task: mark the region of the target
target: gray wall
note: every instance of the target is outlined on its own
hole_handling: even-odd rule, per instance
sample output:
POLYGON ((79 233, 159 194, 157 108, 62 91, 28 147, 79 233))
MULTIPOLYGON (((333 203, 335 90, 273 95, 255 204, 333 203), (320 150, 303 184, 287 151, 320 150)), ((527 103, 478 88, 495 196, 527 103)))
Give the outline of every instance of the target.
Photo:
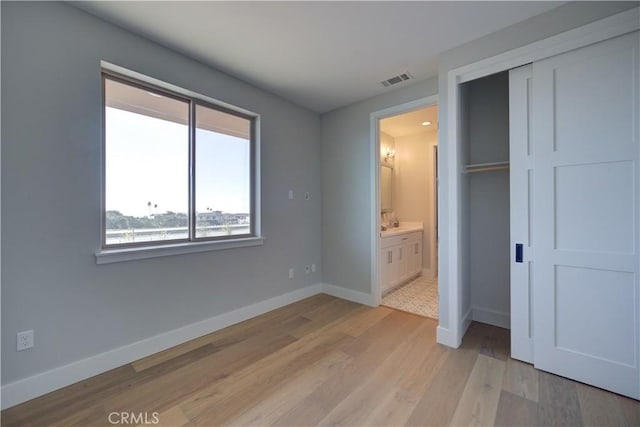
POLYGON ((369 294, 371 281, 371 194, 370 113, 436 94, 437 88, 437 79, 429 79, 322 115, 322 177, 323 199, 322 211, 323 261, 323 276, 324 282, 369 294))
POLYGON ((437 144, 437 131, 433 125, 434 129, 415 134, 402 136, 395 138, 395 145, 394 192, 394 209, 400 222, 421 222, 423 226, 422 270, 425 277, 434 278, 436 274, 434 251, 435 244, 434 185, 434 148, 437 144))
MULTIPOLYGON (((449 280, 449 262, 450 238, 447 232, 453 220, 455 226, 457 221, 448 210, 449 197, 461 197, 451 186, 448 179, 448 120, 447 113, 449 106, 447 96, 449 71, 464 65, 503 53, 552 36, 637 6, 638 2, 572 2, 565 5, 463 45, 441 54, 439 58, 439 169, 440 182, 439 221, 440 236, 439 241, 439 269, 440 326, 450 329, 450 323, 460 324, 460 319, 450 319, 448 306, 449 280)), ((459 291, 463 298, 470 293, 469 287, 465 286, 459 291)), ((459 204, 464 208, 462 197, 459 204)), ((464 315, 465 311, 462 306, 461 315, 464 315)))
MULTIPOLYGON (((466 174, 468 201, 466 205, 467 211, 463 213, 468 224, 468 262, 463 262, 463 268, 469 270, 465 276, 470 292, 470 306, 475 309, 487 310, 506 314, 510 313, 510 233, 509 170, 470 173, 466 174)), ((475 164, 509 161, 509 76, 507 71, 466 83, 466 120, 462 123, 466 128, 463 148, 466 152, 463 156, 468 164, 475 164)), ((469 308, 463 304, 463 314, 469 308)))
POLYGON ((2 293, 2 382, 7 383, 290 291, 321 281, 321 238, 320 121, 319 116, 73 8, 59 3, 2 3, 2 293), (262 184, 263 246, 102 265, 96 265, 94 253, 99 248, 101 105, 100 60, 104 60, 262 114, 262 184), (35 329, 35 348, 19 353, 15 351, 17 331, 35 329), (312 199, 287 201, 288 190, 312 192, 312 199), (317 263, 317 274, 301 275, 305 264, 317 263), (290 281, 287 268, 296 267, 297 277, 290 281))

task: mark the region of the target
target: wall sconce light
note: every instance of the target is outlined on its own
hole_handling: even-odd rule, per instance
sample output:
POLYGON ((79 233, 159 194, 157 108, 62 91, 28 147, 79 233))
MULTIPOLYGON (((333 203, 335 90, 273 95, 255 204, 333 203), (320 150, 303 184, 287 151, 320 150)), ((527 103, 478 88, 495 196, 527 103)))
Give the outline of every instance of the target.
POLYGON ((394 149, 390 147, 386 147, 383 154, 384 156, 384 160, 385 162, 389 162, 391 160, 395 157, 395 151, 394 149))

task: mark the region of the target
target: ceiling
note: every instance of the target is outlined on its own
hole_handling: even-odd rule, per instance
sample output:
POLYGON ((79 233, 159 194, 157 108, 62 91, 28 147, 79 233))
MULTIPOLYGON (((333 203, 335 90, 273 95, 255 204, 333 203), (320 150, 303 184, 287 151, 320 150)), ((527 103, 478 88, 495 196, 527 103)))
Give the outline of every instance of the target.
POLYGON ((438 109, 437 104, 429 107, 424 108, 383 119, 380 122, 380 131, 385 133, 394 138, 425 132, 437 130, 438 116, 438 109), (427 126, 422 125, 423 122, 432 122, 427 126))
POLYGON ((380 82, 404 72, 412 74, 416 81, 437 75, 437 54, 559 6, 565 2, 499 2, 357 1, 290 1, 280 2, 258 1, 79 1, 71 4, 88 12, 185 54, 213 67, 314 111, 321 113, 409 84, 411 80, 385 89, 380 82))

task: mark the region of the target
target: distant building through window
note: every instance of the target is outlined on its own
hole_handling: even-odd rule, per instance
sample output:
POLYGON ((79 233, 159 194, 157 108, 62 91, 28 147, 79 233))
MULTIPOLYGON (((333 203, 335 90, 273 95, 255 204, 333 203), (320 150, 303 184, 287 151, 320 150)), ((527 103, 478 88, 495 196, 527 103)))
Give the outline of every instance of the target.
POLYGON ((255 135, 256 117, 248 114, 121 76, 104 72, 103 77, 104 103, 104 174, 103 247, 143 246, 207 240, 224 240, 255 236, 255 135))

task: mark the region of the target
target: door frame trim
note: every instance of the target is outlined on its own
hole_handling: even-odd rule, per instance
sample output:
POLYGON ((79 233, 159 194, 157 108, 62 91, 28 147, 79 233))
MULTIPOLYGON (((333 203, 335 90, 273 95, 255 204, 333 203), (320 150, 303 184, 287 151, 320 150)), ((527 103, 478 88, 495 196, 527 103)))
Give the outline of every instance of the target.
POLYGON ((463 318, 461 295, 463 290, 461 257, 463 249, 461 243, 460 228, 462 224, 461 199, 462 195, 461 184, 461 155, 459 86, 463 83, 523 65, 605 40, 626 34, 640 29, 640 6, 594 22, 524 46, 519 48, 450 70, 447 74, 447 137, 439 141, 440 150, 447 153, 446 164, 440 157, 440 170, 443 180, 441 190, 449 194, 445 212, 441 207, 441 212, 450 219, 446 227, 442 227, 440 237, 448 242, 447 257, 439 257, 439 271, 446 271, 448 275, 447 287, 438 286, 448 291, 448 328, 444 329, 438 328, 437 342, 455 348, 459 347, 469 322, 463 318))
POLYGON ((381 302, 380 280, 379 273, 380 230, 381 222, 380 213, 381 209, 380 192, 380 150, 379 146, 380 136, 380 132, 379 121, 382 119, 438 104, 438 96, 437 94, 390 107, 370 113, 370 156, 371 160, 370 179, 371 184, 370 205, 371 223, 372 227, 370 231, 371 241, 371 272, 370 295, 374 306, 378 306, 381 302))

